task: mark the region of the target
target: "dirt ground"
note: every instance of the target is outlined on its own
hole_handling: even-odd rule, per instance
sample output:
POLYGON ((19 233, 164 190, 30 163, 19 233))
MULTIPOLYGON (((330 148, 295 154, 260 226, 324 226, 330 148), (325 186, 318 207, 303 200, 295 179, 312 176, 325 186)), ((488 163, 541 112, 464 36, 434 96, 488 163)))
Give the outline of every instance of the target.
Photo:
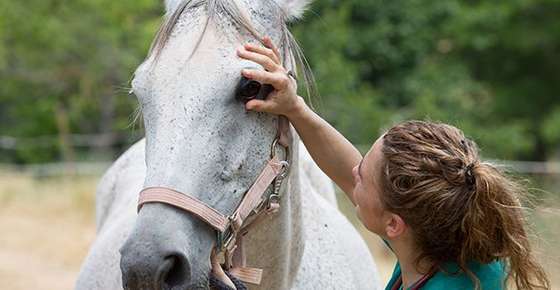
POLYGON ((0 238, 0 289, 10 290, 29 289, 46 290, 61 289, 72 289, 81 263, 95 235, 93 197, 96 180, 92 178, 86 179, 81 178, 67 179, 35 180, 30 177, 3 173, 0 178, 0 238))
MULTIPOLYGON (((37 289, 35 290, 73 289, 80 266, 95 235, 94 214, 94 190, 99 177, 84 177, 37 179, 27 175, 0 171, 0 290, 37 289)), ((560 286, 560 222, 560 207, 547 207, 538 209, 532 219, 535 223, 541 254, 542 260, 550 274, 556 289, 560 286)), ((365 231, 359 224, 358 229, 362 232, 378 265, 381 276, 386 282, 393 267, 394 257, 386 249, 377 237, 365 231)), ((354 224, 357 225, 350 203, 343 198, 339 198, 341 210, 346 213, 354 224)), ((557 203, 547 203, 547 206, 558 205, 557 203)))

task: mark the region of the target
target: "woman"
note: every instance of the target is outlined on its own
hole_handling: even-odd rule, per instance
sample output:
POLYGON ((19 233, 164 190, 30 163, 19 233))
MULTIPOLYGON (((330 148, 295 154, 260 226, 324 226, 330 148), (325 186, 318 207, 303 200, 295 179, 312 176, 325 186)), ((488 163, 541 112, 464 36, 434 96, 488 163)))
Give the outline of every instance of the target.
POLYGON ((550 285, 542 267, 535 261, 527 234, 523 212, 519 199, 524 190, 490 164, 480 161, 476 144, 465 138, 461 131, 449 125, 417 121, 405 122, 390 129, 378 139, 363 158, 356 148, 335 129, 310 109, 296 92, 296 82, 281 64, 280 55, 268 37, 262 40, 266 47, 248 44, 238 50, 239 57, 259 63, 265 70, 243 70, 242 75, 250 79, 273 85, 275 89, 266 100, 252 100, 246 104, 246 109, 286 116, 292 123, 316 163, 346 194, 356 207, 357 215, 366 228, 380 236, 396 255, 398 262, 386 289, 504 289, 508 285, 514 285, 519 289, 549 289, 550 285))

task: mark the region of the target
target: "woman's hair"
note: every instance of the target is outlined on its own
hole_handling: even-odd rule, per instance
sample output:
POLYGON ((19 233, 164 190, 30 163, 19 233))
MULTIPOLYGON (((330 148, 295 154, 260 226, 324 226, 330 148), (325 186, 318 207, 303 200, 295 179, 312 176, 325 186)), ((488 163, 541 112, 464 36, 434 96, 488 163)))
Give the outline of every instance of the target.
POLYGON ((407 121, 392 128, 384 135, 382 149, 383 157, 380 181, 383 193, 381 199, 386 209, 399 215, 411 228, 421 254, 416 263, 426 260, 439 265, 448 262, 456 262, 459 266, 472 280, 478 290, 481 283, 468 267, 468 262, 490 263, 498 260, 504 262, 508 273, 506 281, 514 282, 518 289, 550 289, 550 284, 544 270, 536 261, 531 249, 526 227, 525 214, 520 199, 526 192, 524 188, 507 177, 492 164, 479 161, 478 148, 474 142, 466 138, 460 130, 450 125, 419 121, 407 121))

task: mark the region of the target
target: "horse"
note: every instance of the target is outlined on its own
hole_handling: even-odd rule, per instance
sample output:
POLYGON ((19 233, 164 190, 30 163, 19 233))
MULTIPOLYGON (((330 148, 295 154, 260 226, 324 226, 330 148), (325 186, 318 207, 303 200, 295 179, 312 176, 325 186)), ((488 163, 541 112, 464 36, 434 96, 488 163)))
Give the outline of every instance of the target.
MULTIPOLYGON (((263 269, 261 284, 249 289, 378 289, 380 283, 376 265, 363 239, 337 208, 332 183, 313 162, 291 125, 287 131, 292 137, 285 151, 270 145, 276 140, 279 117, 268 114, 245 111, 244 104, 236 96, 243 68, 263 68, 256 64, 236 57, 236 48, 246 41, 259 42, 265 33, 279 46, 286 68, 294 71, 298 65, 305 67, 301 51, 287 28, 288 23, 299 19, 310 0, 165 0, 166 12, 164 22, 154 41, 147 57, 134 73, 132 88, 139 101, 145 128, 145 138, 133 145, 115 161, 100 180, 96 195, 96 237, 82 265, 75 288, 79 290, 94 289, 209 289, 210 257, 216 243, 216 231, 197 216, 168 204, 159 202, 145 203, 137 213, 139 192, 149 187, 166 187, 192 196, 222 213, 232 213, 269 158, 269 154, 278 154, 288 161, 289 168, 283 184, 278 189, 280 211, 266 216, 251 228, 244 241, 248 265, 263 269)), ((272 188, 265 193, 270 196, 272 188)))

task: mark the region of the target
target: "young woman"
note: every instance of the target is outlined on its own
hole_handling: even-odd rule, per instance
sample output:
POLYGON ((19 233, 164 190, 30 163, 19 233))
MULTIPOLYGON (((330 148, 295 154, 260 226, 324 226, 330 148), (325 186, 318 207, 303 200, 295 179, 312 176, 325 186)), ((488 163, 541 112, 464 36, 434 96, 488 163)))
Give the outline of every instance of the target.
POLYGON ((417 121, 409 121, 395 126, 377 139, 364 158, 347 139, 309 108, 296 92, 296 83, 291 74, 282 67, 279 54, 269 38, 264 38, 266 47, 248 44, 238 50, 239 57, 259 63, 266 70, 243 70, 242 75, 250 79, 273 85, 275 89, 266 100, 252 100, 245 105, 248 110, 284 115, 290 120, 316 163, 347 195, 356 207, 357 215, 367 229, 379 235, 396 255, 398 262, 386 289, 505 289, 508 284, 520 289, 549 289, 550 285, 543 268, 537 263, 531 250, 526 228, 523 209, 519 200, 524 190, 490 164, 480 161, 476 144, 465 137, 460 130, 450 125, 417 121))

